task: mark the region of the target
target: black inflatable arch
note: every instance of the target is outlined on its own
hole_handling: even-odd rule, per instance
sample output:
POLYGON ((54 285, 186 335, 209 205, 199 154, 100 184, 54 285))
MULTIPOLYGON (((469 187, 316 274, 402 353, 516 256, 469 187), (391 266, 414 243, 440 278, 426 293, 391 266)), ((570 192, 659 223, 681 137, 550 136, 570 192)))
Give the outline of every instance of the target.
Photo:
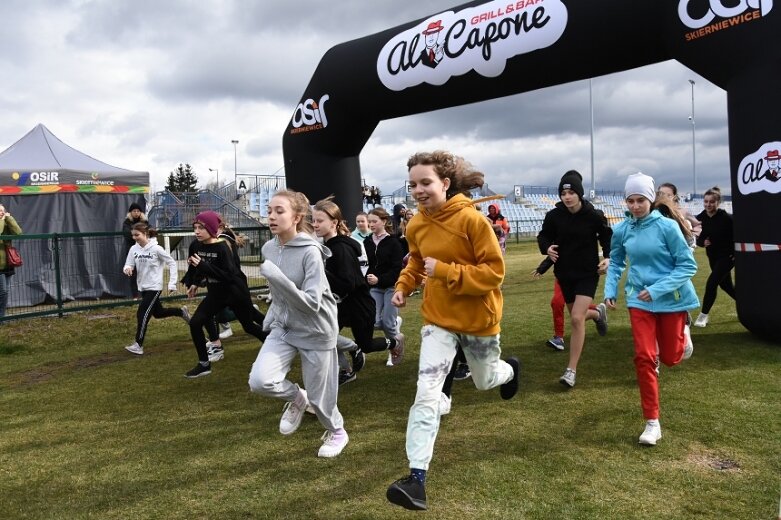
POLYGON ((382 32, 332 47, 322 58, 282 138, 288 187, 302 191, 313 201, 333 193, 347 216, 360 212, 360 152, 381 120, 496 98, 675 59, 727 91, 731 179, 735 229, 737 310, 742 325, 757 334, 780 342, 781 332, 773 299, 781 290, 781 177, 778 167, 781 148, 781 7, 768 0, 505 0, 471 2, 382 32))

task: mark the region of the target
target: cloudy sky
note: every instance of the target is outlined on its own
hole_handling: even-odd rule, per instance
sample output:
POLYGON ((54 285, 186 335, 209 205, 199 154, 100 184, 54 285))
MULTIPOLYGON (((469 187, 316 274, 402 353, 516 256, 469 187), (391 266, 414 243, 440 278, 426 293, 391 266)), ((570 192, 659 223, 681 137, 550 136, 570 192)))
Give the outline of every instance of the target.
MULTIPOLYGON (((458 1, 401 2, 386 0, 297 1, 161 0, 4 0, 0 5, 4 29, 0 34, 2 85, 0 92, 0 150, 9 146, 40 122, 67 144, 114 166, 150 172, 153 191, 162 189, 169 173, 180 163, 191 163, 202 184, 216 180, 216 168, 222 181, 233 180, 235 138, 237 173, 283 174, 282 135, 322 55, 334 45, 391 28, 458 5, 458 1)), ((579 169, 590 184, 590 125, 588 80, 528 93, 381 123, 361 154, 362 177, 387 193, 404 185, 406 157, 417 151, 446 148, 466 157, 485 172, 489 187, 499 192, 511 192, 515 184, 555 185, 565 169, 579 169)), ((715 183, 730 192, 725 92, 675 61, 593 79, 595 180, 598 188, 622 188, 625 175, 639 169, 688 193, 693 185, 692 164, 691 89, 688 79, 695 80, 697 186, 700 192, 715 183)))

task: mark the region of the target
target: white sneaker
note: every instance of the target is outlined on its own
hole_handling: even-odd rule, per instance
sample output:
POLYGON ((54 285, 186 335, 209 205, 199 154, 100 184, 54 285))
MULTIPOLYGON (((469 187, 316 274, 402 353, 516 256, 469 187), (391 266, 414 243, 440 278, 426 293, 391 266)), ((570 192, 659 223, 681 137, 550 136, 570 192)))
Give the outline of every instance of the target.
POLYGON ((685 325, 684 330, 684 334, 686 341, 683 358, 684 360, 688 360, 692 356, 694 347, 693 346, 693 342, 691 336, 690 329, 689 325, 685 325))
POLYGON ((403 321, 401 317, 402 316, 397 316, 396 321, 396 327, 399 332, 401 331, 401 328, 403 321))
POLYGON ((390 367, 394 366, 393 361, 393 357, 391 352, 389 350, 388 354, 388 358, 386 362, 386 366, 390 367))
POLYGON ((449 414, 451 410, 452 406, 452 398, 443 393, 440 394, 439 410, 440 416, 449 414))
POLYGON ((308 406, 308 401, 305 390, 299 389, 299 396, 292 402, 287 402, 284 406, 279 428, 281 434, 285 435, 289 435, 295 432, 299 427, 302 421, 304 413, 308 406), (295 404, 301 396, 303 399, 303 404, 295 404))
POLYGON ((700 314, 693 325, 697 327, 704 328, 708 324, 709 316, 709 315, 704 313, 700 313, 700 314))
POLYGON ((225 339, 230 337, 234 334, 233 333, 230 323, 220 323, 219 326, 219 338, 221 339, 225 339))
POLYGON ((567 368, 563 374, 560 379, 560 383, 571 388, 575 386, 576 373, 573 369, 567 368))
POLYGON ((647 423, 644 432, 640 436, 638 442, 639 444, 651 446, 655 446, 658 440, 662 437, 660 425, 658 421, 647 421, 647 423))
POLYGON ((222 346, 214 343, 208 340, 206 344, 208 357, 210 362, 215 362, 224 359, 224 350, 222 346))
POLYGON ((343 428, 335 432, 328 430, 322 436, 323 443, 318 452, 318 457, 331 458, 338 456, 343 450, 349 442, 349 437, 347 433, 343 428))
POLYGON ((131 353, 138 355, 143 355, 144 351, 143 352, 143 347, 137 344, 137 342, 132 343, 134 344, 125 347, 126 350, 131 353))

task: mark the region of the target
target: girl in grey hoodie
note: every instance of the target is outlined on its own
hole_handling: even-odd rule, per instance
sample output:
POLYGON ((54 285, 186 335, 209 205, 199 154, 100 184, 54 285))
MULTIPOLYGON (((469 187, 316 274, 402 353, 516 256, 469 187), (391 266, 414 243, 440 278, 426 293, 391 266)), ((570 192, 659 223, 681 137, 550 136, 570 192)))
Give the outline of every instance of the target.
POLYGON ((310 407, 326 430, 318 457, 335 457, 341 453, 349 439, 343 425, 343 419, 337 407, 338 379, 338 358, 336 344, 338 331, 336 303, 325 274, 324 259, 330 257, 331 252, 311 235, 312 228, 306 217, 310 210, 309 200, 302 194, 287 189, 275 194, 270 201, 268 211, 269 228, 274 237, 262 246, 261 274, 268 280, 272 299, 263 326, 269 333, 250 371, 249 386, 254 393, 286 400, 280 424, 280 433, 287 435, 294 433, 300 425, 305 411, 310 407), (305 390, 286 378, 296 354, 300 356, 305 390))

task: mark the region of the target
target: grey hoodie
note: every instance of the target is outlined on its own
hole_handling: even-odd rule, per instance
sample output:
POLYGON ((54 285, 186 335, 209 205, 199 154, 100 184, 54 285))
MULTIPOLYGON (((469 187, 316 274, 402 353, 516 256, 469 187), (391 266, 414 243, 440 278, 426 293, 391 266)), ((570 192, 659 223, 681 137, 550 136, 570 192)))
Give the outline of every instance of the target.
POLYGON ((279 336, 286 342, 298 348, 308 350, 326 350, 335 349, 338 331, 336 303, 325 274, 324 259, 331 256, 330 250, 307 233, 299 233, 282 246, 276 236, 262 246, 263 261, 260 271, 269 283, 272 300, 263 325, 264 330, 271 330, 271 336, 279 336))

